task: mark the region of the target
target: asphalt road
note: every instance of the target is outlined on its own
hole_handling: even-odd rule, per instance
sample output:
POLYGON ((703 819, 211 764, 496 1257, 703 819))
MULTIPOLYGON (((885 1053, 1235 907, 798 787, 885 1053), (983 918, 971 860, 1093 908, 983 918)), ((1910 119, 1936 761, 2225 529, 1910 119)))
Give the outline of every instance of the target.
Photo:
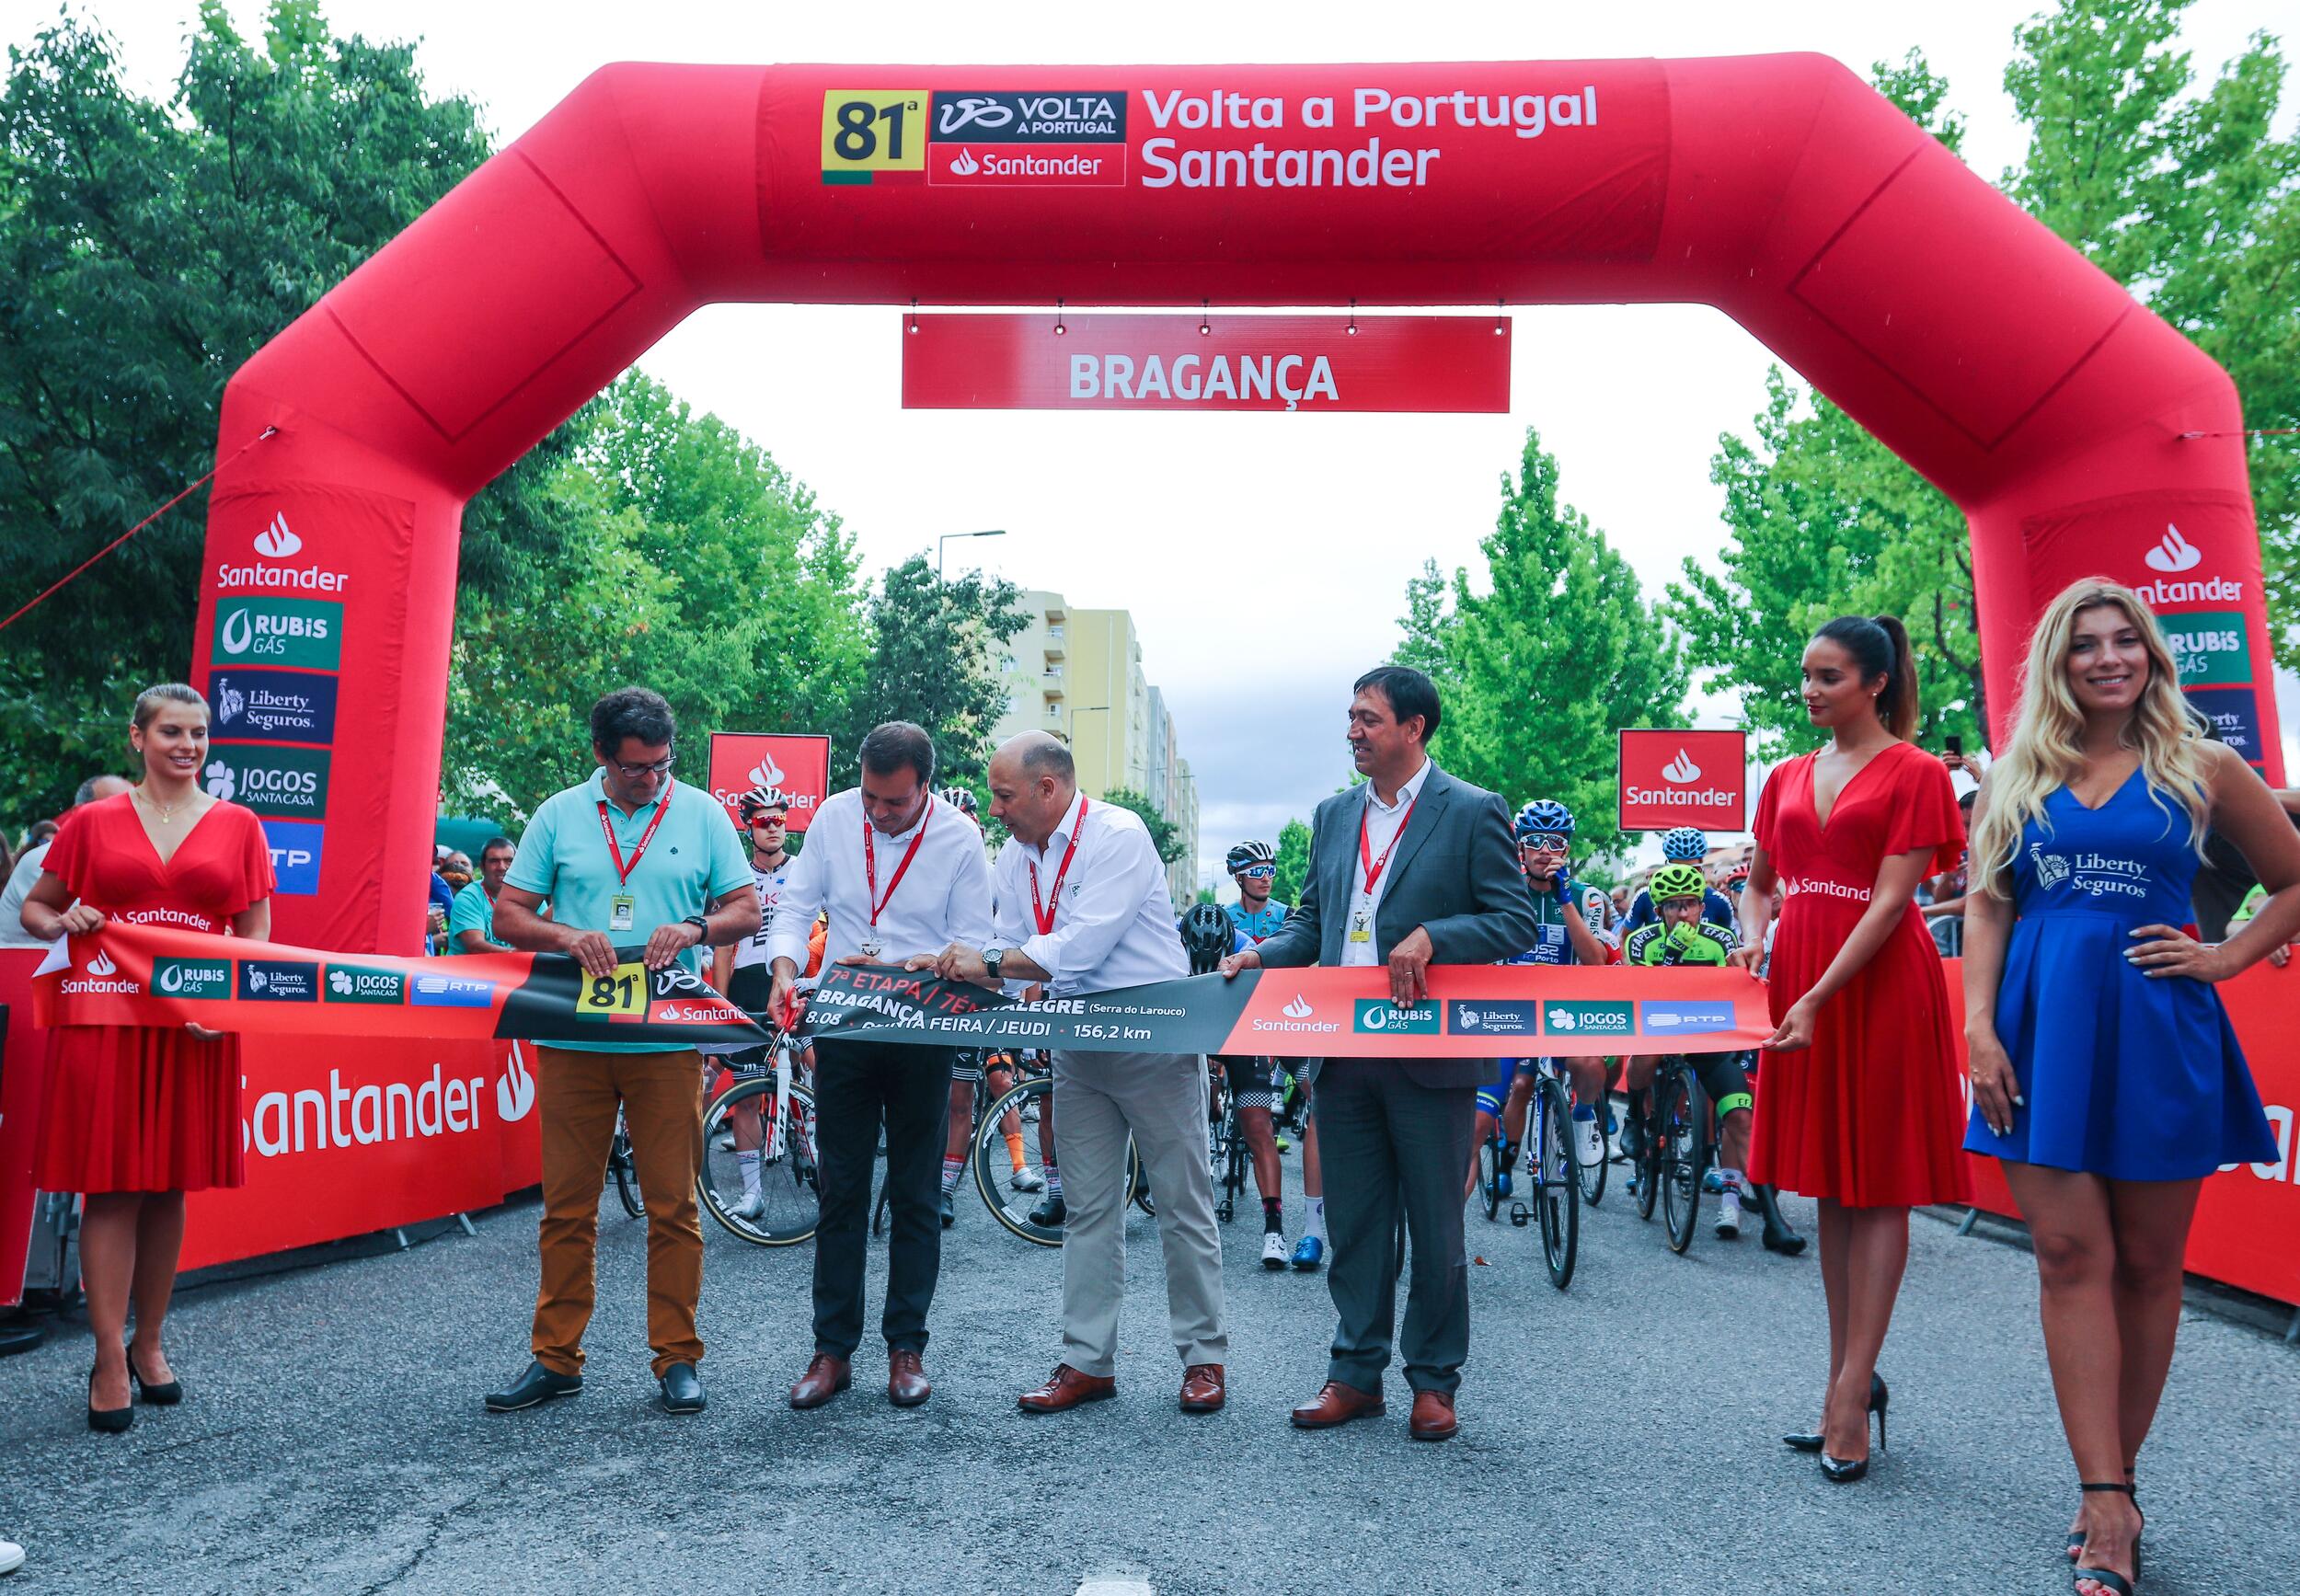
MULTIPOLYGON (((0 1529, 32 1554, 6 1590, 648 1591, 1136 1592, 2052 1592, 2069 1589, 2059 1544, 2076 1495, 2045 1378, 2029 1255, 1919 1215, 1901 1313, 1882 1363, 1892 1388, 1891 1446, 1865 1484, 1834 1487, 1776 1438, 1815 1420, 1825 1338, 1817 1266, 1702 1234, 1682 1259, 1625 1202, 1617 1183, 1583 1225, 1581 1269, 1565 1294, 1547 1283, 1535 1232, 1471 1220, 1475 1338, 1455 1441, 1410 1444, 1402 1414, 1317 1435, 1292 1430, 1285 1410, 1318 1386, 1331 1320, 1322 1276, 1264 1273, 1246 1218, 1227 1230, 1231 1407, 1210 1418, 1179 1414, 1153 1227, 1137 1214, 1121 1399, 1063 1417, 1027 1419, 1013 1402, 1057 1361, 1060 1255, 1007 1238, 966 1195, 948 1245, 927 1363, 937 1391, 922 1409, 890 1408, 876 1352, 858 1360, 857 1389, 820 1412, 793 1414, 783 1396, 808 1354, 808 1251, 752 1248, 710 1226, 704 1310, 709 1412, 676 1420, 655 1410, 642 1330, 643 1228, 606 1202, 586 1393, 520 1416, 485 1415, 477 1397, 523 1368, 535 1275, 534 1205, 480 1215, 479 1233, 270 1278, 198 1286, 181 1298, 169 1336, 187 1405, 142 1413, 124 1438, 84 1432, 85 1332, 0 1363, 0 1529)), ((2143 1475, 2150 1595, 2291 1590, 2300 1529, 2300 1351, 2257 1329, 2192 1311, 2143 1475)))

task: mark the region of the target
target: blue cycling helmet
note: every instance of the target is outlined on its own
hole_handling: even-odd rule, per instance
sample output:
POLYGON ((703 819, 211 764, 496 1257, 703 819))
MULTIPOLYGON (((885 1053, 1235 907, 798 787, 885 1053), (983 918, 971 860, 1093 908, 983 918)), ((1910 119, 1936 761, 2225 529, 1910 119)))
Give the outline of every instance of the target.
POLYGON ((1706 833, 1697 828, 1680 826, 1668 831, 1662 839, 1664 859, 1673 862, 1699 862, 1706 857, 1708 848, 1706 833))
POLYGON ((1570 837, 1575 830, 1574 816, 1565 805, 1556 800, 1535 800, 1526 804, 1516 816, 1513 831, 1519 839, 1539 834, 1557 834, 1570 837))

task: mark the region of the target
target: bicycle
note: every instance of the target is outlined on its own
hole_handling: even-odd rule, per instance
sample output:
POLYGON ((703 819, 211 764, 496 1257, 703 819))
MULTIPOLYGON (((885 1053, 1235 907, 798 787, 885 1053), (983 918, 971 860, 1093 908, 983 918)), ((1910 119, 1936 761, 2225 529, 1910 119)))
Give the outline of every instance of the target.
MULTIPOLYGON (((1029 1217, 1035 1194, 1016 1192, 1008 1185, 1005 1142, 998 1129, 1008 1110, 1021 1111, 1026 1119, 1052 1113, 1052 1074, 1040 1074, 1019 1082, 983 1111, 975 1131, 971 1160, 976 1189, 994 1218, 1012 1234, 1039 1246, 1062 1246, 1064 1238, 1064 1227, 1035 1224, 1029 1217)), ((1156 1212, 1150 1204, 1139 1154, 1130 1136, 1127 1147, 1127 1189, 1129 1198, 1147 1212, 1156 1212)))
POLYGON ((643 1195, 638 1183, 631 1143, 622 1107, 618 1105, 615 1126, 607 1158, 607 1170, 615 1179, 621 1203, 627 1215, 633 1218, 644 1218, 646 1211, 643 1195))
MULTIPOLYGON (((1577 1177, 1581 1198, 1588 1206, 1594 1207, 1600 1203, 1606 1188, 1611 1154, 1610 1147, 1605 1147, 1594 1164, 1578 1164, 1577 1177)), ((1609 1097, 1601 1091, 1599 1101, 1594 1105, 1602 1121, 1610 1121, 1612 1116, 1609 1097)))
POLYGON ((1239 1120, 1236 1104, 1225 1073, 1220 1083, 1213 1087, 1214 1109, 1209 1152, 1218 1191, 1216 1210, 1218 1221, 1226 1224, 1234 1220, 1237 1200, 1246 1188, 1251 1161, 1239 1120))
POLYGON ((722 1085, 707 1109, 704 1123, 704 1160, 696 1182, 699 1201, 725 1229, 745 1242, 765 1246, 788 1246, 812 1238, 820 1220, 820 1176, 814 1095, 798 1077, 790 1034, 779 1030, 760 1062, 737 1062, 747 1055, 733 1055, 722 1060, 722 1085), (747 1106, 757 1112, 761 1131, 759 1187, 765 1207, 756 1221, 740 1215, 721 1194, 722 1186, 742 1192, 739 1165, 730 1149, 719 1144, 733 1111, 747 1106))
POLYGON ((1639 1218, 1650 1221, 1658 1201, 1663 1214, 1665 1237, 1673 1252, 1682 1255, 1688 1249, 1696 1227, 1703 1171, 1715 1154, 1708 1101, 1692 1067, 1684 1055, 1667 1054, 1650 1088, 1644 1118, 1644 1145, 1634 1180, 1639 1218))
POLYGON ((1526 1175, 1534 1207, 1520 1200, 1512 1204, 1511 1223, 1521 1229, 1538 1217, 1545 1260, 1553 1286, 1561 1291, 1569 1285, 1577 1262, 1581 1201, 1570 1102, 1563 1081, 1547 1069, 1540 1074, 1529 1109, 1525 1145, 1530 1154, 1526 1175))

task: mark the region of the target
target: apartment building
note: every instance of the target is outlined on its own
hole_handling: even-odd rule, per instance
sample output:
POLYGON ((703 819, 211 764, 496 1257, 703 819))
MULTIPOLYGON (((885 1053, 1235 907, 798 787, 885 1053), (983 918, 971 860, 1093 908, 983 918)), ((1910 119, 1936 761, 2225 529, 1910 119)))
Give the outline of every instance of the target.
POLYGON ((1072 609, 1060 593, 1033 590, 1021 595, 1029 624, 1008 644, 998 664, 1007 693, 1007 706, 994 732, 1000 741, 1024 729, 1044 729, 1064 738, 1072 747, 1081 789, 1091 798, 1122 787, 1144 793, 1178 829, 1187 847, 1168 872, 1178 907, 1195 896, 1198 800, 1187 761, 1180 757, 1174 723, 1161 694, 1144 672, 1142 640, 1130 612, 1121 609, 1072 609))

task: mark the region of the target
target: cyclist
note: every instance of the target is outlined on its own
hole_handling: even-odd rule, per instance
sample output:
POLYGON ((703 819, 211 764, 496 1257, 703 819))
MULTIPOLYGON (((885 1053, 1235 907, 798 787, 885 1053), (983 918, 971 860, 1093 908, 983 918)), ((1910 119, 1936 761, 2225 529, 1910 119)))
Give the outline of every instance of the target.
MULTIPOLYGON (((1659 917, 1631 932, 1624 941, 1625 962, 1640 967, 1700 966, 1722 968, 1739 942, 1737 930, 1718 926, 1704 916, 1704 895, 1711 895, 1698 865, 1683 861, 1666 865, 1652 875, 1648 890, 1659 917)), ((1720 1239, 1738 1239, 1742 1226, 1742 1172, 1748 1151, 1753 1099, 1740 1056, 1732 1051, 1685 1055, 1715 1110, 1719 1125, 1719 1170, 1721 1206, 1714 1229, 1720 1239)), ((1653 1055, 1632 1057, 1627 1065, 1627 1084, 1634 1102, 1648 1090, 1661 1061, 1653 1055)))
MULTIPOLYGON (((1225 864, 1240 891, 1239 902, 1225 906, 1246 946, 1259 943, 1276 931, 1292 912, 1291 905, 1272 900, 1276 854, 1268 843, 1251 839, 1231 848, 1225 864)), ((1289 1260, 1297 1270, 1313 1271, 1321 1267, 1328 1243, 1325 1223, 1321 1162, 1311 1088, 1295 1076, 1295 1087, 1301 1097, 1303 1167, 1306 1213, 1303 1234, 1289 1260)), ((1258 1187, 1266 1194, 1279 1190, 1275 1152, 1278 1144, 1271 1131, 1271 1185, 1262 1185, 1261 1155, 1257 1142, 1256 1162, 1258 1187)), ((1277 1062, 1268 1060, 1272 1108, 1282 1104, 1283 1081, 1277 1062)), ((1256 1110, 1255 1120, 1269 1123, 1269 1111, 1256 1110)))
MULTIPOLYGON (((1267 1058, 1232 1055, 1209 1057, 1208 1065, 1226 1077, 1236 1110, 1239 1132, 1247 1144, 1263 1209, 1264 1229, 1261 1260, 1266 1270, 1284 1269, 1288 1259, 1282 1227, 1282 1177, 1271 1112, 1278 1104, 1274 1062, 1267 1058)), ((1193 974, 1211 973, 1225 955, 1251 945, 1252 939, 1239 929, 1234 908, 1199 901, 1186 913, 1177 927, 1193 974)), ((1243 844, 1230 855, 1235 861, 1245 847, 1259 847, 1267 852, 1266 844, 1243 844)))
MULTIPOLYGON (((1683 826, 1667 831, 1662 839, 1665 864, 1690 864, 1698 869, 1709 853, 1707 833, 1696 827, 1683 826)), ((1708 887, 1705 878, 1700 919, 1731 931, 1738 928, 1734 905, 1726 895, 1708 887)), ((1657 921, 1654 898, 1650 885, 1635 893, 1621 928, 1621 937, 1657 921)))
MULTIPOLYGON (((956 1055, 949 1090, 949 1123, 941 1175, 940 1220, 946 1229, 955 1224, 955 1192, 966 1167, 968 1149, 972 1137, 976 1092, 987 1091, 986 1102, 996 1102, 1014 1084, 1014 1061, 1006 1053, 966 1049, 956 1055)), ((1009 1109, 1000 1129, 1011 1165, 1009 1187, 1018 1192, 1042 1191, 1046 1183, 1031 1166, 1026 1154, 1019 1113, 1009 1109)), ((937 797, 980 829, 977 797, 972 789, 953 785, 938 790, 937 797)))
MULTIPOLYGON (((760 785, 742 794, 736 800, 736 813, 750 844, 752 871, 760 906, 760 929, 752 938, 713 950, 712 983, 734 1003, 753 1012, 765 1008, 771 975, 765 949, 790 857, 787 850, 789 797, 778 787, 760 785)), ((727 1117, 743 1193, 729 1211, 737 1217, 754 1222, 765 1216, 765 1201, 760 1186, 764 1125, 757 1097, 736 1104, 727 1117)), ((707 1051, 707 1067, 715 1076, 719 1068, 763 1066, 768 1062, 765 1049, 739 1049, 719 1053, 707 1051)))

